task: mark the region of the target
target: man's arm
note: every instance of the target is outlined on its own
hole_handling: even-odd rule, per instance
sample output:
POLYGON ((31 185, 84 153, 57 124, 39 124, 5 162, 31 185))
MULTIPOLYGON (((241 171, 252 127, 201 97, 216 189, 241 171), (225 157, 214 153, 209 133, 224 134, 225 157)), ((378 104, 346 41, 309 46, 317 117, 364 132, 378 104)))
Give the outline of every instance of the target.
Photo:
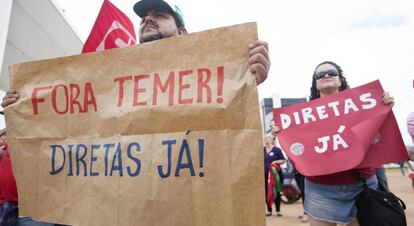
POLYGON ((268 43, 263 41, 256 41, 249 44, 250 49, 249 54, 249 59, 250 69, 251 73, 255 75, 257 85, 261 84, 262 82, 266 80, 267 77, 269 72, 271 63, 270 60, 268 47, 268 43))

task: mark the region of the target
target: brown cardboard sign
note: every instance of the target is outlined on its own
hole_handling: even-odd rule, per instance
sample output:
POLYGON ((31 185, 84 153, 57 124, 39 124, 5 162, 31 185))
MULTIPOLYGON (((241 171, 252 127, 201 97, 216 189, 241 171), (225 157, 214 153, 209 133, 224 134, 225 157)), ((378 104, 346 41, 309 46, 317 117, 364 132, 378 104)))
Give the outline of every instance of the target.
POLYGON ((263 156, 261 149, 261 131, 257 90, 254 76, 249 72, 248 55, 248 44, 257 39, 256 23, 248 23, 165 39, 135 46, 101 52, 19 64, 11 66, 11 87, 21 93, 18 102, 8 107, 5 113, 14 172, 18 185, 20 214, 44 221, 75 225, 264 225, 263 156))

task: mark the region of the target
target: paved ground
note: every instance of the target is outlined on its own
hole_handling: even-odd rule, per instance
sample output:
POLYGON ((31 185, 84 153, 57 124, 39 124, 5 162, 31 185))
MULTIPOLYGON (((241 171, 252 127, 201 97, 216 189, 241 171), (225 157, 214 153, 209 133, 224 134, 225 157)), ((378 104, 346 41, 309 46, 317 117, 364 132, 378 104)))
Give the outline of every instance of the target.
MULTIPOLYGON (((406 211, 407 221, 407 225, 414 225, 414 192, 412 188, 410 179, 406 176, 402 176, 402 175, 399 169, 387 169, 387 174, 391 191, 399 197, 404 201, 407 207, 406 211)), ((309 225, 309 223, 302 223, 298 217, 303 211, 302 207, 302 203, 303 202, 299 201, 294 204, 288 205, 282 205, 281 209, 284 216, 282 217, 278 217, 274 215, 266 218, 267 226, 300 226, 309 225)))

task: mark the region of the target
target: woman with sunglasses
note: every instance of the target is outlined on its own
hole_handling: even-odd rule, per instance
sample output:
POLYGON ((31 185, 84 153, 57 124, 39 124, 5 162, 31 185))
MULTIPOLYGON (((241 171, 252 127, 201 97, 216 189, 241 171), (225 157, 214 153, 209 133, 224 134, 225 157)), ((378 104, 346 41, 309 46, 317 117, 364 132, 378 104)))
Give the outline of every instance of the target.
MULTIPOLYGON (((305 184, 305 195, 306 197, 304 206, 305 212, 311 217, 310 226, 334 226, 337 224, 359 225, 356 219, 356 214, 355 197, 362 189, 361 177, 365 178, 368 185, 372 188, 377 188, 377 180, 373 168, 363 168, 359 169, 353 169, 333 174, 320 176, 306 177, 305 184)), ((326 61, 319 64, 316 68, 313 75, 312 82, 310 100, 321 98, 350 88, 344 76, 341 67, 335 63, 330 61, 326 61)), ((388 93, 384 93, 382 97, 382 104, 393 106, 394 102, 392 97, 388 93)))

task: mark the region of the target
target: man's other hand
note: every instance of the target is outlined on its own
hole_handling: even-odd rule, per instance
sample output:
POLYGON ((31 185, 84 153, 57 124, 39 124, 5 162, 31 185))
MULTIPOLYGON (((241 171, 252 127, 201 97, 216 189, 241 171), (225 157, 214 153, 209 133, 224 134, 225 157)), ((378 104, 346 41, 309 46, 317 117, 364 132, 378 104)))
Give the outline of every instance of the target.
POLYGON ((269 56, 268 43, 263 41, 256 41, 249 44, 250 49, 249 54, 249 59, 248 61, 250 65, 250 69, 251 73, 255 75, 257 85, 258 85, 264 81, 265 81, 268 75, 271 63, 270 60, 269 56))

